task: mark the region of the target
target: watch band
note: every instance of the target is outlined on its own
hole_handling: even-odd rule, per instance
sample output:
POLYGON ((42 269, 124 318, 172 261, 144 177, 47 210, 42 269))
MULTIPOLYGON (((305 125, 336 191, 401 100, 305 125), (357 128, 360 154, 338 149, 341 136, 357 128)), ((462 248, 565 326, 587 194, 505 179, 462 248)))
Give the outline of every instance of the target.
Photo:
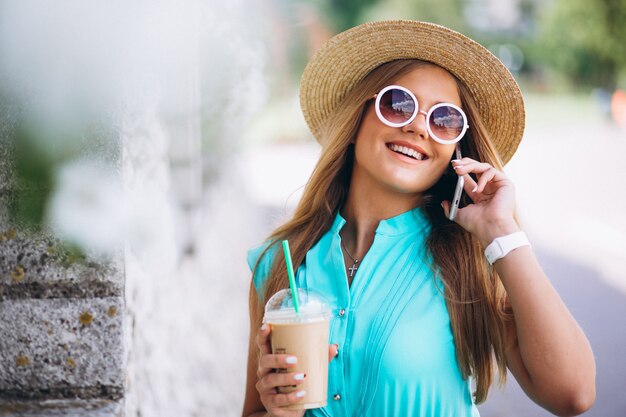
POLYGON ((486 248, 484 252, 488 262, 492 265, 499 259, 505 257, 510 251, 523 246, 531 246, 526 234, 522 231, 495 238, 486 248))

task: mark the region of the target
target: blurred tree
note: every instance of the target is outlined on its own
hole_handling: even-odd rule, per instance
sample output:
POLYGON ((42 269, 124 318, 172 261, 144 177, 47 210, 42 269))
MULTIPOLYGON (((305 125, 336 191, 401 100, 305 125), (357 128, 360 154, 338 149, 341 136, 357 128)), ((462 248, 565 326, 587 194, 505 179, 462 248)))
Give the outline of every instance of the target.
POLYGON ((487 47, 493 47, 494 51, 503 50, 502 45, 511 50, 509 43, 520 49, 524 58, 522 68, 513 68, 515 72, 524 72, 533 67, 532 61, 538 54, 534 53, 535 43, 533 37, 536 30, 535 23, 539 3, 546 0, 507 0, 508 4, 505 8, 495 0, 315 0, 272 0, 276 16, 281 18, 271 25, 274 29, 280 25, 279 20, 287 23, 283 25, 287 54, 289 63, 290 77, 297 82, 306 63, 312 54, 321 44, 320 39, 325 40, 332 35, 364 22, 391 19, 410 19, 428 21, 443 25, 465 34, 487 47), (530 60, 526 60, 527 53, 530 60), (505 14, 502 18, 503 9, 505 14))
POLYGON ((570 78, 576 85, 597 86, 612 90, 617 86, 620 75, 626 70, 626 0, 556 0, 545 9, 545 13, 542 17, 541 27, 538 41, 542 46, 543 58, 570 78))
POLYGON ((443 25, 463 33, 468 33, 469 29, 464 19, 465 1, 459 0, 380 0, 363 7, 358 19, 355 23, 360 23, 368 21, 390 19, 409 19, 427 21, 443 25))
POLYGON ((19 187, 26 191, 10 201, 9 210, 13 223, 27 226, 39 231, 44 220, 46 203, 53 188, 54 169, 55 163, 38 144, 34 137, 33 128, 25 124, 17 128, 11 143, 15 148, 15 174, 19 187))
POLYGON ((326 17, 335 34, 364 22, 391 19, 411 19, 429 21, 444 25, 463 32, 466 28, 463 18, 463 12, 467 1, 461 0, 316 0, 312 2, 326 17))
POLYGON ((329 12, 330 22, 336 33, 346 30, 360 23, 359 18, 363 10, 372 5, 378 2, 378 0, 327 0, 326 8, 329 12))

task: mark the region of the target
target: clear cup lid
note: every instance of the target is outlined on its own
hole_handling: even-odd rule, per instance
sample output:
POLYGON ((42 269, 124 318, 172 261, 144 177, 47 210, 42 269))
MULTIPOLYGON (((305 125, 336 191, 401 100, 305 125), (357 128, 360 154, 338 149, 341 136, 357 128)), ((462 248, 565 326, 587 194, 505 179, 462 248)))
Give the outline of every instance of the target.
POLYGON ((328 320, 330 317, 330 309, 328 304, 322 296, 314 292, 303 289, 297 289, 299 309, 297 314, 295 311, 292 294, 290 289, 284 289, 279 291, 270 298, 266 304, 263 322, 284 323, 298 321, 307 321, 328 320))

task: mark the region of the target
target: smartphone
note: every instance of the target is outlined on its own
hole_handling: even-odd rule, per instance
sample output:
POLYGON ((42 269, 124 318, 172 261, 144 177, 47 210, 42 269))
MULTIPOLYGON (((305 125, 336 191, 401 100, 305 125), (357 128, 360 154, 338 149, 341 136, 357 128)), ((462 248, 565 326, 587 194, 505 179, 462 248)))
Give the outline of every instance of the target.
MULTIPOLYGON (((462 193, 464 186, 464 176, 458 176, 458 178, 452 202, 449 213, 449 220, 453 221, 456 215, 459 205, 462 193)), ((461 153, 459 144, 457 142, 455 153, 456 151, 456 159, 462 159, 462 155, 461 153)))

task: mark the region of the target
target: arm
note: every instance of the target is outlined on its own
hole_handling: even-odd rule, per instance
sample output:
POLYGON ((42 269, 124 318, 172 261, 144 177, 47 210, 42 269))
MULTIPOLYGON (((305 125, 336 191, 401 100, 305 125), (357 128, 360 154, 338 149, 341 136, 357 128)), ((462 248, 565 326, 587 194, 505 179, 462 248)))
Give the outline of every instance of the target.
POLYGON ((515 319, 508 328, 506 357, 507 365, 528 396, 534 401, 554 414, 568 416, 580 414, 590 408, 595 399, 595 363, 589 342, 540 267, 530 247, 526 246, 516 249, 495 263, 496 269, 507 291, 515 319))
MULTIPOLYGON (((503 258, 496 261, 494 266, 507 292, 515 320, 507 327, 507 344, 506 355, 507 365, 527 395, 541 406, 558 415, 577 415, 589 409, 595 400, 595 362, 589 342, 553 287, 538 263, 531 248, 526 246, 514 250, 503 258)), ((456 173, 465 176, 466 191, 475 203, 459 210, 455 221, 479 239, 484 249, 494 238, 521 230, 514 219, 515 198, 513 185, 504 174, 485 163, 480 163, 469 158, 453 163, 456 173), (478 174, 478 184, 470 177, 469 173, 478 174)), ((445 202, 443 210, 448 210, 449 203, 445 202)))

